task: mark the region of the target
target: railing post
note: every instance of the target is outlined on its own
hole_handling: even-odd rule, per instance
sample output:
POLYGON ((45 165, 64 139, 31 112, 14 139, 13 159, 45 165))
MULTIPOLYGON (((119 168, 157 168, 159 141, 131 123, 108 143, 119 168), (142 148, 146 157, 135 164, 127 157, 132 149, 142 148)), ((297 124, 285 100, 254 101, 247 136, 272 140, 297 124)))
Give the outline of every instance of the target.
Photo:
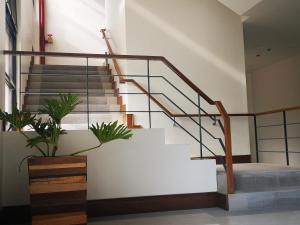
POLYGON ((255 137, 256 153, 256 162, 259 163, 259 152, 258 141, 258 137, 257 122, 257 117, 258 116, 254 115, 254 127, 255 137))
POLYGON ((286 162, 289 167, 289 156, 288 141, 287 125, 286 112, 287 111, 283 111, 283 119, 284 125, 283 123, 284 127, 284 133, 285 145, 286 161, 286 162))
POLYGON ((21 57, 22 57, 20 53, 19 56, 19 110, 23 109, 22 108, 22 100, 21 102, 22 94, 22 66, 21 57))
POLYGON ((233 169, 232 150, 231 131, 230 118, 224 107, 222 103, 218 101, 215 102, 215 103, 224 121, 224 132, 225 144, 225 148, 226 156, 225 154, 226 164, 227 186, 227 193, 230 194, 234 193, 234 178, 233 169))
POLYGON ((149 121, 149 128, 153 127, 152 126, 151 121, 151 107, 150 92, 151 94, 150 89, 151 91, 150 82, 150 63, 148 58, 147 63, 147 70, 148 86, 147 84, 148 88, 148 105, 149 121))
POLYGON ((202 142, 202 126, 201 111, 201 99, 199 93, 198 95, 198 112, 199 128, 199 132, 200 148, 200 157, 202 160, 203 156, 203 151, 202 147, 203 149, 202 142))
POLYGON ((89 128, 90 121, 89 114, 89 68, 88 70, 89 64, 89 59, 87 56, 86 61, 86 66, 87 64, 86 69, 86 93, 87 97, 86 95, 87 101, 87 120, 88 130, 89 128))

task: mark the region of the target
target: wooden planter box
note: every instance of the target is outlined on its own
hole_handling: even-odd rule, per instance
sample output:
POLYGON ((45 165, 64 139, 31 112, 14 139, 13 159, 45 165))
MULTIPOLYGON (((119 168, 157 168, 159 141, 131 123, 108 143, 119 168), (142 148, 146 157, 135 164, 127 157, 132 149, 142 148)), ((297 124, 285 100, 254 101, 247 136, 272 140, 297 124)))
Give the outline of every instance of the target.
POLYGON ((86 206, 87 204, 87 156, 63 156, 61 157, 40 157, 30 158, 28 161, 29 181, 30 199, 31 203, 32 225, 78 225, 87 224, 86 206))

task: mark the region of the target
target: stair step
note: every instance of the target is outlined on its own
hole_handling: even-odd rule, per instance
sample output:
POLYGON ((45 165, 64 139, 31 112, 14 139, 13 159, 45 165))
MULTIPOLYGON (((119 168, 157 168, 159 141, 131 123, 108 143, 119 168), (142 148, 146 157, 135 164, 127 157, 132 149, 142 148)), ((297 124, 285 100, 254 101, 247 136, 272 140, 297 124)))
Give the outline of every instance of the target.
POLYGON ((66 89, 70 88, 75 89, 84 89, 88 86, 89 88, 96 89, 112 89, 113 87, 113 83, 101 82, 89 82, 88 84, 85 82, 29 82, 29 84, 28 88, 31 89, 35 89, 39 88, 44 90, 45 89, 52 89, 50 88, 59 89, 66 89))
MULTIPOLYGON (((35 69, 58 70, 62 69, 65 70, 86 70, 86 66, 74 65, 50 65, 48 64, 44 65, 36 64, 31 68, 35 69)), ((89 66, 88 69, 92 71, 106 71, 107 69, 107 67, 105 66, 89 66)))
POLYGON ((296 187, 294 188, 288 188, 279 190, 269 191, 258 192, 238 193, 228 195, 229 211, 254 210, 260 210, 289 209, 300 209, 300 187, 296 187))
MULTIPOLYGON (((48 74, 45 74, 41 75, 29 75, 29 81, 32 82, 86 82, 87 80, 87 76, 85 75, 64 75, 66 74, 60 75, 54 74, 50 75, 48 74)), ((107 75, 89 75, 88 79, 90 83, 91 82, 113 82, 114 79, 113 76, 107 75)))
MULTIPOLYGON (((63 129, 67 129, 63 126, 69 126, 73 127, 68 129, 74 129, 78 130, 83 129, 87 129, 87 121, 88 123, 87 114, 85 113, 72 113, 64 117, 62 121, 62 125, 63 129)), ((108 114, 107 112, 105 113, 89 113, 89 125, 97 123, 101 124, 103 122, 107 123, 118 120, 121 123, 123 123, 122 114, 120 113, 112 113, 108 114)), ((38 116, 37 114, 37 118, 43 118, 41 119, 46 120, 49 118, 48 115, 43 114, 39 114, 38 116)))
MULTIPOLYGON (((58 99, 60 98, 59 95, 26 95, 25 98, 25 103, 28 105, 39 105, 43 104, 46 99, 58 99)), ((117 105, 117 97, 103 96, 89 96, 89 104, 113 104, 117 105)), ((85 103, 87 102, 87 97, 85 96, 79 96, 79 98, 80 102, 85 103)))
MULTIPOLYGON (((104 112, 109 113, 109 111, 120 111, 120 105, 113 105, 103 104, 105 105, 97 104, 89 104, 89 111, 92 112, 104 112)), ((36 112, 43 106, 39 105, 25 105, 24 108, 24 110, 31 112, 36 112)), ((87 110, 87 104, 80 104, 79 103, 73 111, 74 112, 78 112, 76 111, 82 112, 86 112, 87 110)))
MULTIPOLYGON (((60 74, 77 75, 87 75, 87 72, 83 70, 65 70, 61 69, 59 70, 41 69, 32 69, 31 73, 34 74, 60 74)), ((88 74, 91 75, 110 75, 110 72, 108 71, 89 71, 88 74)))
MULTIPOLYGON (((287 188, 300 187, 300 168, 285 167, 275 166, 277 165, 261 164, 256 165, 254 164, 248 164, 242 165, 234 165, 234 172, 235 188, 236 192, 252 192, 267 191, 278 190, 287 188)), ((220 192, 224 192, 225 186, 226 181, 224 172, 218 172, 218 188, 220 192)))
MULTIPOLYGON (((87 93, 87 91, 86 89, 73 88, 46 88, 48 89, 42 88, 44 89, 36 88, 28 88, 27 91, 29 93, 39 93, 43 94, 50 93, 80 93, 84 94, 87 93)), ((99 96, 104 95, 108 95, 113 96, 117 95, 117 93, 115 89, 89 89, 88 91, 90 95, 97 95, 99 96)))

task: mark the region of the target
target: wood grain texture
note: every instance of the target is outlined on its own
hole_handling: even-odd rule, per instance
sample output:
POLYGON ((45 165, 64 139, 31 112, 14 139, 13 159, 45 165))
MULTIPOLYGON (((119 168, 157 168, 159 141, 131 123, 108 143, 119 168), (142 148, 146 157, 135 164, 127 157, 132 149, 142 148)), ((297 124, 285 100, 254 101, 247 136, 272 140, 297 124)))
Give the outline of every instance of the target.
POLYGON ((60 164, 79 163, 86 163, 87 161, 87 156, 75 156, 77 157, 69 156, 59 156, 55 157, 33 157, 29 159, 28 158, 28 163, 30 166, 37 165, 45 165, 60 164))
POLYGON ((29 166, 29 170, 40 170, 57 169, 74 168, 81 168, 86 167, 86 164, 84 163, 70 163, 68 164, 59 164, 43 165, 37 165, 29 166))
POLYGON ((60 184, 77 183, 85 183, 86 181, 86 177, 84 176, 71 176, 69 177, 64 177, 50 178, 32 179, 31 178, 30 183, 47 184, 60 184))
POLYGON ((32 219, 32 224, 37 225, 67 225, 86 224, 87 222, 87 217, 85 213, 86 212, 77 212, 73 213, 67 213, 57 214, 47 215, 33 216, 32 219))
POLYGON ((87 181, 86 177, 87 165, 87 156, 67 156, 65 157, 38 157, 28 160, 29 184, 31 207, 32 223, 33 225, 40 224, 59 224, 63 225, 78 224, 86 224, 86 214, 87 202, 86 198, 87 194, 87 181))
POLYGON ((60 177, 75 176, 79 176, 86 175, 86 168, 69 168, 63 169, 64 168, 60 169, 42 170, 32 170, 34 171, 29 170, 29 177, 30 179, 39 178, 49 178, 60 177))
POLYGON ((52 193, 59 192, 82 191, 87 189, 87 187, 86 183, 67 183, 51 184, 31 183, 29 188, 30 192, 30 194, 52 193))

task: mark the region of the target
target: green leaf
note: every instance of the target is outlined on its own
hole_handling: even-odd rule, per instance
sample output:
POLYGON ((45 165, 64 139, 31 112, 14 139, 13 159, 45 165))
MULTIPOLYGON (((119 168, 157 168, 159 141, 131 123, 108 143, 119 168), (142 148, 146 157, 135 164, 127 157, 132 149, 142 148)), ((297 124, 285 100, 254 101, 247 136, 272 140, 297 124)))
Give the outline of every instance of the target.
POLYGON ((133 135, 132 131, 122 124, 118 125, 118 121, 115 121, 115 122, 107 124, 103 123, 100 126, 97 122, 96 124, 91 126, 90 129, 101 144, 107 143, 114 140, 121 139, 128 139, 132 137, 133 135))
POLYGON ((41 109, 39 109, 39 113, 43 114, 47 114, 58 124, 60 124, 62 119, 67 115, 73 111, 78 104, 80 104, 79 97, 78 95, 66 94, 60 94, 60 99, 47 99, 43 105, 41 109))
POLYGON ((22 111, 20 111, 16 108, 14 108, 12 112, 13 113, 2 112, 4 111, 0 110, 0 120, 6 121, 10 123, 10 127, 8 128, 10 129, 14 128, 18 130, 21 130, 26 126, 31 124, 35 117, 35 115, 31 115, 30 112, 22 111))

